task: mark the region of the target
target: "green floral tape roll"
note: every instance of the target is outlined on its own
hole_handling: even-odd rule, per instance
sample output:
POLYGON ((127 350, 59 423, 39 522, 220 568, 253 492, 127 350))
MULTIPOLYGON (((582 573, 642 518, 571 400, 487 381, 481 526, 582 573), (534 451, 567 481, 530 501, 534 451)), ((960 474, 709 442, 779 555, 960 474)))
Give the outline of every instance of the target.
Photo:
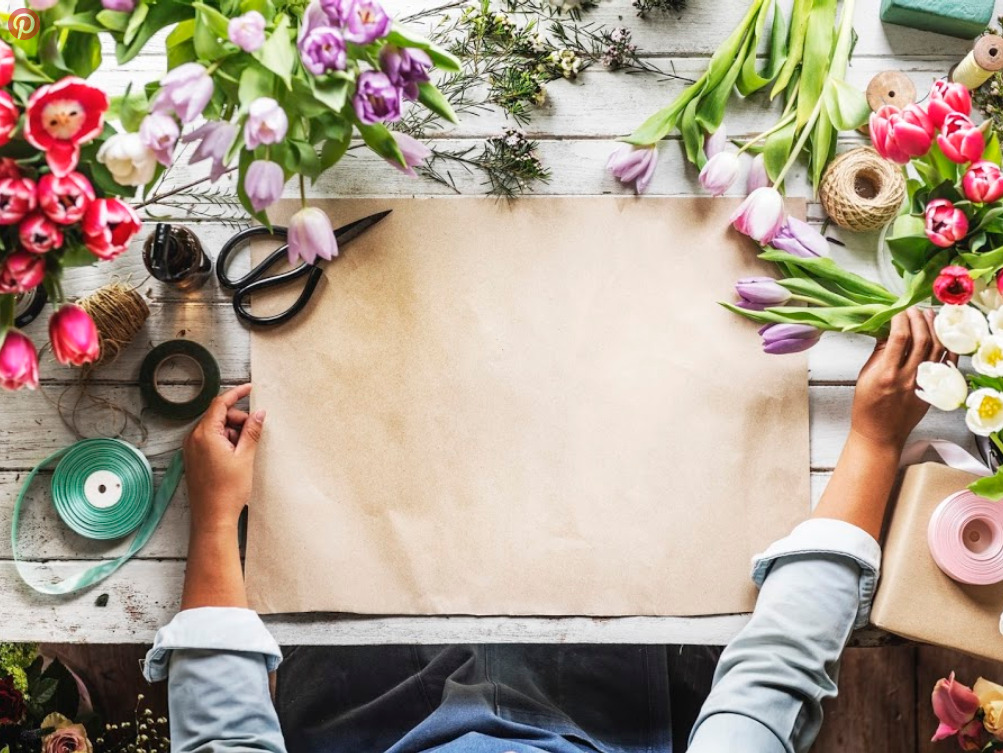
POLYGON ((175 454, 159 489, 154 489, 152 468, 142 452, 128 443, 113 439, 91 439, 78 442, 49 456, 30 472, 14 506, 11 535, 12 549, 18 571, 24 581, 37 591, 49 594, 66 594, 85 589, 109 576, 129 560, 147 543, 159 524, 176 490, 183 472, 183 460, 180 452, 175 454), (104 562, 52 584, 39 584, 29 577, 29 570, 19 556, 18 543, 21 514, 31 485, 38 473, 56 463, 51 484, 52 503, 65 524, 83 537, 96 540, 118 539, 135 532, 127 551, 118 558, 104 562))
POLYGON ((144 402, 150 410, 169 419, 180 420, 191 420, 205 412, 220 390, 221 376, 218 364, 208 350, 199 344, 189 340, 172 340, 161 344, 150 351, 141 365, 139 383, 144 402), (199 394, 190 401, 182 403, 169 400, 160 393, 157 387, 157 373, 162 364, 171 359, 179 357, 190 359, 198 365, 203 375, 203 383, 199 394))

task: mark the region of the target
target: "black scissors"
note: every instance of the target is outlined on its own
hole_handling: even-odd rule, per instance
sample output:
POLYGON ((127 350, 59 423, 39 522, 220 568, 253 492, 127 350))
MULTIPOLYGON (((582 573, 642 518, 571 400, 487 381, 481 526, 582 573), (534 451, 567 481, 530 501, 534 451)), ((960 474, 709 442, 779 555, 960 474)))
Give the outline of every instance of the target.
MULTIPOLYGON (((266 276, 267 272, 281 260, 288 257, 288 244, 281 246, 243 277, 234 280, 226 275, 231 255, 255 238, 274 238, 285 242, 288 232, 287 227, 274 226, 270 229, 264 226, 256 226, 240 231, 229 239, 219 253, 216 264, 216 276, 224 289, 233 291, 233 307, 240 321, 253 326, 278 326, 290 320, 303 310, 312 296, 323 273, 323 269, 315 264, 304 263, 290 270, 271 276, 266 276), (271 316, 256 316, 247 309, 247 299, 257 292, 286 285, 302 277, 307 278, 301 293, 286 311, 271 316)), ((393 210, 386 210, 360 219, 339 228, 334 231, 340 249, 387 217, 393 210)))

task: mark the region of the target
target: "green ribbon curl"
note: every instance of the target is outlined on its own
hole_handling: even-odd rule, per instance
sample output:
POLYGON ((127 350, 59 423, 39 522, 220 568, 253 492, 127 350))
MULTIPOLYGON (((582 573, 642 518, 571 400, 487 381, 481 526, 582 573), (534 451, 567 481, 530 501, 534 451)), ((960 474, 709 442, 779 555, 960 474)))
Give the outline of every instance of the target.
POLYGON ((25 582, 38 592, 56 595, 73 593, 90 587, 111 575, 143 548, 156 530, 176 490, 184 471, 182 453, 178 451, 172 458, 160 488, 155 491, 151 466, 141 451, 124 441, 113 439, 89 439, 80 441, 49 456, 36 466, 28 476, 15 503, 11 533, 12 552, 18 572, 25 582), (32 483, 39 472, 56 463, 51 486, 53 505, 63 522, 81 536, 98 541, 121 538, 135 531, 135 535, 125 553, 116 559, 103 562, 52 584, 39 584, 28 578, 28 570, 18 554, 18 541, 22 509, 32 483), (92 474, 108 472, 121 484, 120 495, 116 502, 104 508, 91 503, 85 493, 85 486, 92 474))

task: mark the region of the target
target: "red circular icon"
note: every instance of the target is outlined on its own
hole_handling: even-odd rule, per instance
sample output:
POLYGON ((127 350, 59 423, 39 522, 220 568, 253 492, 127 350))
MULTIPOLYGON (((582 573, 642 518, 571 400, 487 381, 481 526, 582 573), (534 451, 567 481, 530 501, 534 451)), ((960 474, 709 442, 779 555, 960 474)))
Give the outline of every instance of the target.
POLYGON ((38 34, 40 30, 40 21, 38 13, 33 10, 26 8, 20 8, 12 12, 8 21, 8 29, 14 38, 22 40, 31 38, 38 34))

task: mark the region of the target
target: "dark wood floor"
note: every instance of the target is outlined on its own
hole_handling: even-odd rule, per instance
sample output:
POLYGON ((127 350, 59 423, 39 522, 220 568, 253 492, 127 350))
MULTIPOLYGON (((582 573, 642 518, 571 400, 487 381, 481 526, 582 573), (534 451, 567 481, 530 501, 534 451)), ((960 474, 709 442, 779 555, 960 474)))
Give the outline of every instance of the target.
MULTIPOLYGON (((1003 683, 1003 664, 974 659, 939 648, 911 646, 857 648, 846 651, 841 670, 839 699, 827 705, 825 726, 813 753, 920 753, 956 750, 952 743, 931 744, 929 740, 936 726, 930 706, 930 692, 936 679, 954 670, 960 680, 970 685, 981 675, 1003 683)), ((137 694, 145 694, 144 702, 158 715, 167 713, 165 685, 150 686, 141 678, 140 663, 146 648, 134 646, 50 646, 46 648, 67 660, 87 678, 96 705, 107 717, 120 720, 131 718, 137 694)), ((715 650, 701 647, 672 647, 670 657, 676 740, 682 744, 690 721, 710 683, 708 655, 715 656, 715 650)))

